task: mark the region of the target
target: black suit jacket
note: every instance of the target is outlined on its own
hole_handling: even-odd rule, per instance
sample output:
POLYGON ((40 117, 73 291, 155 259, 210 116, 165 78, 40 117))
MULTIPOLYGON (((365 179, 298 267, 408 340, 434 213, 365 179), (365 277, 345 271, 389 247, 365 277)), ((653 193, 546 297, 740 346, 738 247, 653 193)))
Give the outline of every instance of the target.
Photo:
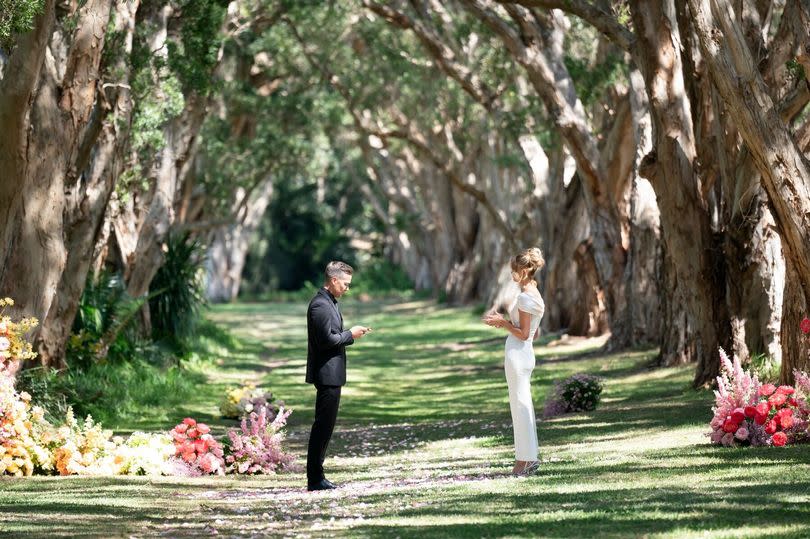
POLYGON ((321 288, 311 301, 307 311, 308 347, 306 382, 317 385, 340 386, 346 384, 346 346, 353 344, 354 340, 349 330, 343 330, 343 321, 338 309, 337 302, 326 289, 321 288))

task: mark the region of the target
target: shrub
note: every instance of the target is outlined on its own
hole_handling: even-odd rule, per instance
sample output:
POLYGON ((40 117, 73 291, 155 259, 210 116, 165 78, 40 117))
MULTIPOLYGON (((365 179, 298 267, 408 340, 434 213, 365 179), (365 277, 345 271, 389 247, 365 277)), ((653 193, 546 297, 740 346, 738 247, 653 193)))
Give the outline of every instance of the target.
POLYGON ((203 273, 204 249, 200 243, 185 236, 170 236, 167 241, 167 249, 164 263, 157 272, 150 285, 149 309, 152 326, 152 336, 155 341, 166 343, 171 350, 182 356, 187 356, 190 350, 190 342, 195 333, 200 317, 200 310, 205 304, 202 277, 203 273))

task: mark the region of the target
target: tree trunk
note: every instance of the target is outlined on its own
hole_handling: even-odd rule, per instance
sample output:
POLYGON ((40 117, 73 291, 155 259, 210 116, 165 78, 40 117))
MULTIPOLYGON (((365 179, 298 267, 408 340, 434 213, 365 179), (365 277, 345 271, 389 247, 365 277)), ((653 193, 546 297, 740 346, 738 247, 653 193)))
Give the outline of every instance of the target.
POLYGON ((587 204, 592 242, 592 254, 598 274, 598 282, 604 296, 610 327, 617 325, 618 334, 624 335, 626 331, 618 326, 626 322, 623 283, 626 254, 622 239, 621 220, 616 201, 611 197, 603 161, 598 150, 596 140, 586 120, 582 106, 576 96, 573 83, 563 63, 561 41, 563 22, 558 14, 550 14, 544 17, 522 7, 510 4, 503 6, 519 28, 519 32, 509 25, 493 10, 480 0, 464 0, 463 4, 493 30, 503 41, 517 63, 525 69, 529 80, 543 103, 560 136, 576 161, 579 179, 585 186, 583 193, 587 204))
MULTIPOLYGON (((69 316, 70 304, 81 296, 82 286, 69 286, 63 282, 64 272, 76 269, 68 266, 68 250, 82 232, 71 228, 83 211, 96 212, 105 201, 87 201, 80 193, 84 186, 76 184, 100 132, 98 117, 90 117, 97 100, 100 63, 112 1, 90 0, 73 12, 66 13, 65 17, 75 17, 76 25, 72 35, 63 35, 64 26, 59 26, 48 36, 51 62, 44 62, 33 99, 15 113, 22 114, 23 123, 12 122, 9 142, 17 147, 10 150, 16 154, 7 170, 19 180, 18 189, 22 196, 22 211, 14 216, 11 231, 7 237, 9 246, 0 278, 0 293, 16 297, 20 310, 38 317, 44 322, 32 337, 43 365, 62 366, 64 345, 67 335, 65 318, 69 316)), ((54 19, 52 2, 39 24, 51 25, 54 19)), ((42 51, 33 51, 32 59, 41 58, 42 51)), ((45 40, 39 40, 37 45, 45 47, 45 40)), ((91 223, 89 234, 95 228, 91 223)))
POLYGON ((259 224, 271 200, 273 189, 273 182, 268 180, 250 195, 247 201, 241 200, 248 195, 243 188, 237 189, 237 207, 233 209, 242 215, 236 224, 220 227, 214 230, 209 245, 206 267, 207 271, 206 287, 208 299, 213 302, 229 302, 235 300, 239 292, 242 274, 251 238, 259 224))
POLYGON ((29 144, 28 133, 30 117, 31 100, 38 86, 47 49, 55 21, 55 0, 48 0, 45 4, 42 15, 38 16, 33 30, 20 38, 3 70, 3 76, 0 82, 0 131, 4 134, 0 139, 0 224, 0 283, 9 277, 5 276, 8 260, 16 247, 14 239, 23 223, 23 195, 29 181, 26 171, 28 163, 26 157, 29 144), (13 77, 7 75, 13 73, 13 77))
POLYGON ((87 171, 77 170, 81 175, 66 192, 65 229, 66 263, 54 298, 35 344, 43 364, 58 366, 65 365, 65 349, 93 258, 90 256, 101 233, 110 196, 123 167, 123 152, 127 144, 131 106, 131 95, 129 91, 128 61, 134 30, 134 20, 138 1, 118 0, 114 10, 115 31, 125 36, 124 47, 113 66, 107 66, 108 75, 120 77, 115 79, 104 76, 100 81, 107 89, 105 94, 100 94, 94 115, 101 124, 101 133, 93 151, 94 158, 87 171))
POLYGON ((801 152, 775 106, 739 27, 733 17, 734 11, 729 2, 722 0, 688 0, 694 25, 713 80, 745 142, 761 175, 761 183, 768 195, 783 245, 786 263, 785 311, 782 324, 783 354, 783 377, 791 364, 802 361, 800 349, 791 346, 790 325, 796 322, 797 310, 806 306, 810 297, 810 172, 801 152))
POLYGON ((718 372, 717 348, 721 341, 718 329, 724 325, 721 309, 724 286, 715 268, 716 257, 711 256, 715 248, 710 219, 701 196, 698 177, 694 165, 697 154, 690 103, 685 90, 684 70, 680 46, 681 40, 674 2, 670 0, 634 1, 630 3, 637 39, 637 56, 645 81, 652 113, 655 139, 654 150, 643 160, 641 175, 649 179, 654 187, 660 208, 662 232, 666 249, 664 289, 668 295, 663 323, 665 331, 662 339, 661 356, 663 364, 697 361, 695 384, 701 385, 713 379, 718 372), (684 300, 685 313, 676 302, 684 300))

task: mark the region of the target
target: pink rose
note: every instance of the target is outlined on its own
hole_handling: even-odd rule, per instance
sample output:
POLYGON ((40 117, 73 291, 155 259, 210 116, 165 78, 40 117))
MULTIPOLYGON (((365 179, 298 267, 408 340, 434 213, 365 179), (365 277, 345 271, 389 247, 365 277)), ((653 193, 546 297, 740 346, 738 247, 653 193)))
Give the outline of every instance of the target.
POLYGON ((772 420, 766 423, 765 430, 767 434, 773 434, 778 430, 778 426, 776 420, 772 420))
POLYGON ((187 431, 188 427, 189 426, 184 423, 180 423, 173 429, 177 432, 180 433, 184 433, 187 431))
POLYGON ((733 445, 734 439, 734 434, 732 433, 725 433, 721 440, 722 445, 726 446, 730 446, 733 445))
POLYGON ((770 404, 766 401, 764 401, 757 404, 756 409, 758 414, 763 415, 768 415, 768 414, 770 410, 770 404))
POLYGON ((793 416, 793 409, 789 408, 784 408, 780 410, 775 414, 781 418, 788 416, 793 416))
POLYGON ((761 396, 769 396, 773 394, 776 390, 776 386, 773 384, 768 383, 763 385, 759 388, 758 393, 761 396))
POLYGON ((191 418, 188 417, 183 419, 183 423, 189 426, 190 427, 192 427, 196 425, 196 421, 192 418, 191 418))
POLYGON ((194 448, 197 453, 205 453, 207 448, 205 440, 199 439, 198 439, 194 441, 194 448))
POLYGON ((787 396, 781 393, 775 393, 768 398, 768 402, 774 407, 777 408, 783 406, 787 401, 787 396))
POLYGON ((195 428, 189 428, 186 433, 189 438, 197 438, 198 434, 197 429, 195 428))
POLYGON ((199 433, 204 435, 210 432, 210 427, 203 423, 198 423, 196 428, 199 433))
POLYGON ((749 432, 746 427, 741 427, 735 432, 735 437, 740 440, 743 441, 747 440, 749 436, 749 432))

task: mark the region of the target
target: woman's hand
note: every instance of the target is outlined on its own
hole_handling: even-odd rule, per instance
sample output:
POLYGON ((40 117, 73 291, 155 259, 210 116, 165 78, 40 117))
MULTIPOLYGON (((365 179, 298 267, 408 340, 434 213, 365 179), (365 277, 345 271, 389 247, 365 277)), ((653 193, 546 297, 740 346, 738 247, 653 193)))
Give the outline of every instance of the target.
POLYGON ((506 321, 502 315, 494 311, 490 311, 483 316, 482 320, 486 325, 497 328, 506 326, 506 321))

